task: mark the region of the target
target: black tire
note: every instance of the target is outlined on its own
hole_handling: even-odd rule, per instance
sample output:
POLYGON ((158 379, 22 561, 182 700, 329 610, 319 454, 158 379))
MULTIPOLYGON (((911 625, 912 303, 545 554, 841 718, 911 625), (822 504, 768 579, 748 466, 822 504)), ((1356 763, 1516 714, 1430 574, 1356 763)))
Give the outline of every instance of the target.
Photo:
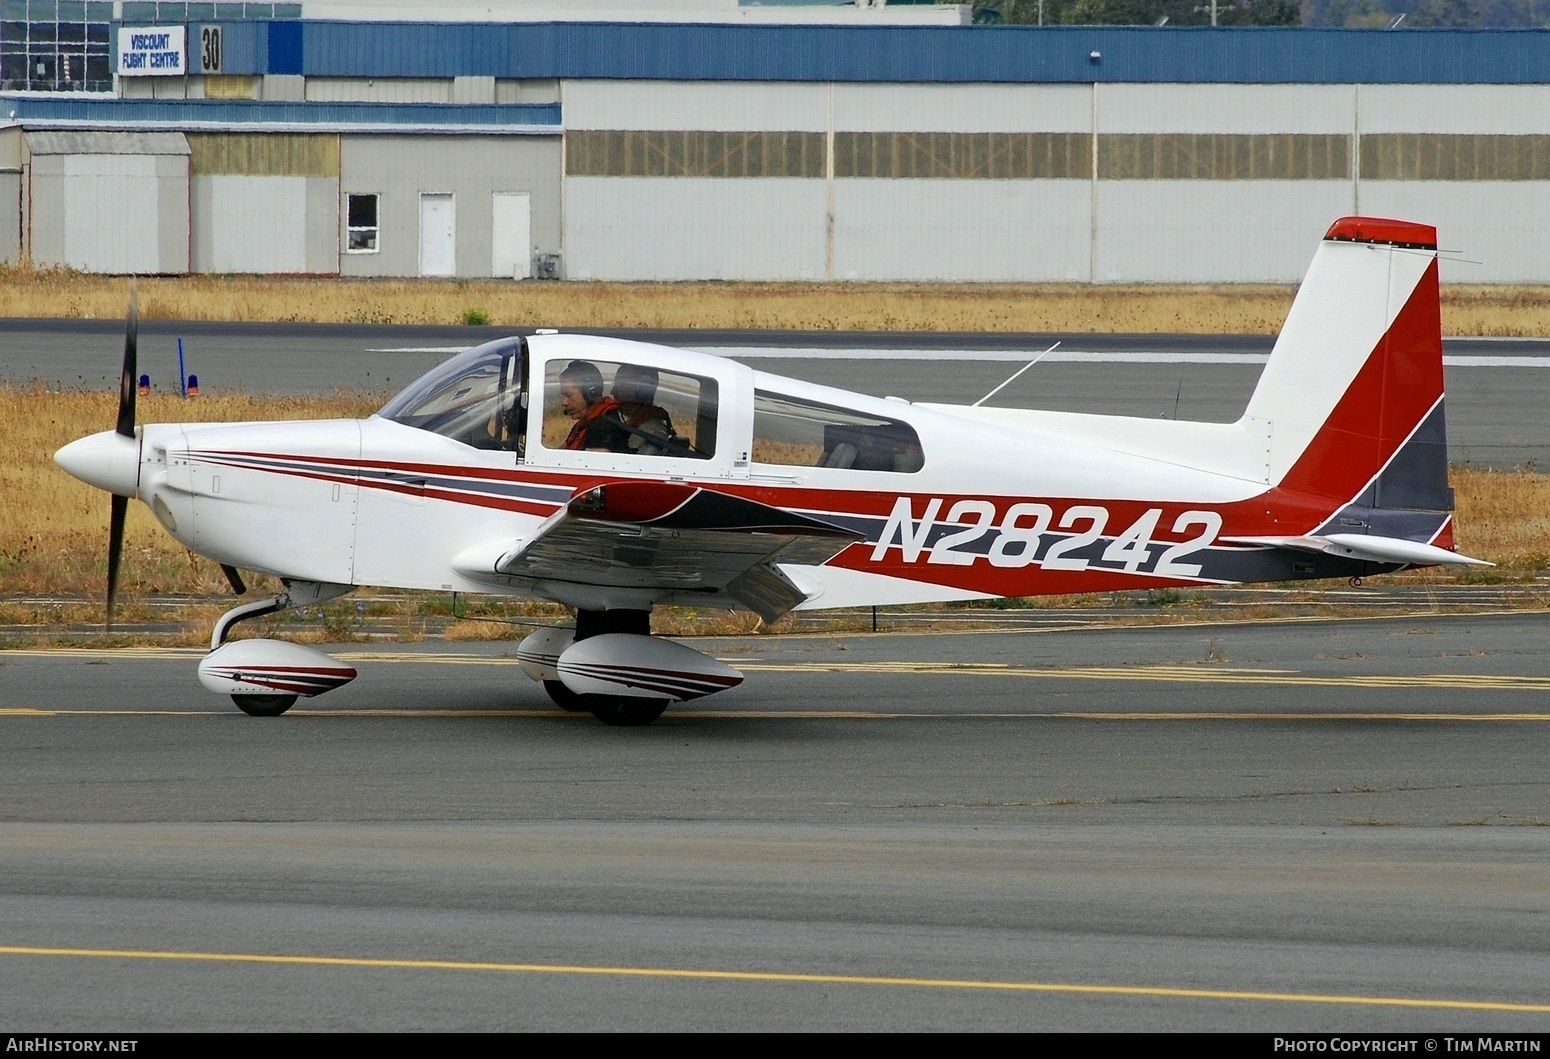
POLYGON ((274 717, 282 715, 296 703, 298 695, 273 695, 232 694, 231 699, 244 712, 252 716, 263 717, 274 717))
POLYGON ((543 680, 543 687, 553 702, 562 709, 572 712, 590 712, 590 707, 583 701, 583 697, 570 689, 562 682, 558 680, 543 680))
POLYGON ((635 727, 649 725, 664 712, 669 703, 665 700, 595 695, 583 696, 587 708, 600 721, 608 726, 635 727))

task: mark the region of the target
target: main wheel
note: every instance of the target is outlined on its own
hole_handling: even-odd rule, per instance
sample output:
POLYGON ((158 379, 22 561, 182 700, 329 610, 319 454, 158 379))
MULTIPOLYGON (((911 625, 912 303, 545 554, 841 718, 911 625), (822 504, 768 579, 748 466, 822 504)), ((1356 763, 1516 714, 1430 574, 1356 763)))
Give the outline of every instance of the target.
POLYGON ((573 712, 590 712, 590 707, 583 701, 583 697, 566 686, 561 680, 543 680, 543 687, 554 703, 562 709, 573 712))
POLYGON ((230 697, 240 709, 251 716, 272 717, 282 715, 297 702, 298 695, 270 695, 234 694, 230 697))
POLYGON ((646 726, 661 716, 668 704, 667 700, 597 695, 581 696, 585 704, 584 708, 590 710, 597 719, 610 726, 646 726))

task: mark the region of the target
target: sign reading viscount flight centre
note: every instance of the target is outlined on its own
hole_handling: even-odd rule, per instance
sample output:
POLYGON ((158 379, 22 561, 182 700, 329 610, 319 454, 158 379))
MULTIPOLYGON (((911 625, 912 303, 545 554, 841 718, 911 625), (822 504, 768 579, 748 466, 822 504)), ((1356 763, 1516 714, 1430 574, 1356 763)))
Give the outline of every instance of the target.
POLYGON ((156 75, 165 76, 181 76, 186 73, 185 54, 185 26, 155 26, 151 27, 123 27, 119 29, 118 71, 121 75, 134 76, 156 75))

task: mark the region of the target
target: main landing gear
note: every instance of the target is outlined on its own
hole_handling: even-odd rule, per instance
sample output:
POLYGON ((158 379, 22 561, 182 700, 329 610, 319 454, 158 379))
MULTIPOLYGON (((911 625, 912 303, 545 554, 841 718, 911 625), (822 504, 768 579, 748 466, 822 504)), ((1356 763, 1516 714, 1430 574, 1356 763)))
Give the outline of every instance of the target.
POLYGON ((688 647, 650 635, 650 610, 578 610, 575 629, 544 628, 528 636, 518 648, 518 658, 525 673, 542 684, 553 701, 564 710, 589 713, 610 726, 643 726, 655 721, 671 703, 685 701, 736 686, 744 679, 737 670, 688 647))

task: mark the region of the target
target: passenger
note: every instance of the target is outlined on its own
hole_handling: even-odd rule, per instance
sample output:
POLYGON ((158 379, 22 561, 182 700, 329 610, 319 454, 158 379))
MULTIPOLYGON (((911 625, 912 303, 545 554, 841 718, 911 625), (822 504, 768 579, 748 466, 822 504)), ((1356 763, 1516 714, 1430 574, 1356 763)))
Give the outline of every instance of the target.
POLYGON ((619 415, 620 403, 612 397, 605 397, 603 378, 598 368, 590 362, 572 361, 560 374, 561 413, 575 422, 564 443, 565 449, 610 452, 627 452, 630 435, 624 428, 619 415))
MULTIPOLYGON (((669 414, 654 402, 659 383, 659 372, 653 368, 628 364, 619 367, 614 375, 613 396, 619 403, 619 413, 622 420, 628 427, 666 440, 674 436, 674 431, 669 414)), ((637 434, 632 434, 629 440, 630 450, 643 455, 660 455, 665 447, 637 434)))

